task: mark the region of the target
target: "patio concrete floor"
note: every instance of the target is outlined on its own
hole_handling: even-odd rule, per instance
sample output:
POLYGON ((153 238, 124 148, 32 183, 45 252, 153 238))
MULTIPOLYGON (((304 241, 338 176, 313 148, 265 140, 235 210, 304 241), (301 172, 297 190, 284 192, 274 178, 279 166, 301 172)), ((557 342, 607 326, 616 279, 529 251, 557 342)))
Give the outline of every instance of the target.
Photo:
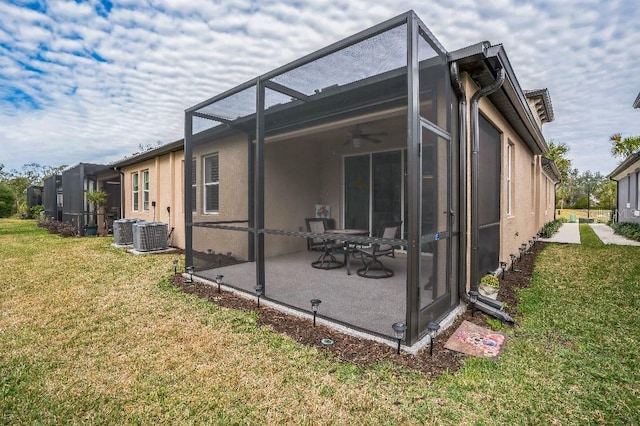
MULTIPOLYGON (((342 323, 355 328, 385 336, 393 336, 391 324, 405 321, 406 289, 406 256, 402 253, 397 253, 395 258, 386 257, 381 260, 386 267, 394 271, 394 277, 382 279, 369 279, 358 276, 356 270, 363 264, 359 258, 351 258, 351 275, 347 275, 346 267, 329 270, 314 269, 310 264, 318 258, 319 253, 305 251, 265 259, 265 297, 271 301, 299 309, 306 312, 311 310, 310 300, 316 298, 322 301, 318 313, 318 317, 342 323)), ((194 276, 204 278, 213 282, 218 274, 224 275, 223 284, 255 296, 256 268, 255 261, 240 264, 222 267, 196 272, 194 276)), ((420 294, 423 307, 432 301, 432 290, 421 289, 420 294)), ((432 256, 423 256, 423 274, 431 275, 432 256)), ((342 255, 337 257, 342 260, 342 255)))

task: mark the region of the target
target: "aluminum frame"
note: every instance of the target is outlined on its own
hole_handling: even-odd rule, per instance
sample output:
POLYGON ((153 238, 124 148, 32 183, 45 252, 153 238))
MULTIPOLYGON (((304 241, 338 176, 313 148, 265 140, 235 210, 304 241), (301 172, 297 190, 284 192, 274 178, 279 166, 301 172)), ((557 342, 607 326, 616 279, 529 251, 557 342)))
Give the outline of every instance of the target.
MULTIPOLYGON (((448 53, 412 10, 404 13, 305 56, 197 104, 185 110, 185 159, 193 158, 193 143, 205 139, 210 132, 206 130, 197 134, 193 134, 193 118, 198 117, 212 120, 232 127, 232 122, 210 115, 201 114, 200 110, 252 87, 256 87, 255 124, 255 134, 248 136, 248 161, 249 230, 250 235, 249 254, 253 253, 256 263, 256 283, 266 291, 264 233, 282 233, 265 229, 265 161, 264 154, 265 132, 265 87, 306 103, 309 99, 307 95, 271 80, 279 76, 377 35, 406 24, 407 28, 406 36, 407 56, 406 66, 407 100, 407 187, 408 207, 407 240, 403 242, 407 247, 406 321, 407 327, 406 342, 413 345, 419 338, 420 313, 418 292, 420 272, 421 216, 421 142, 423 126, 453 143, 450 132, 425 119, 420 117, 419 68, 418 45, 421 36, 444 61, 445 84, 449 83, 448 53), (255 146, 251 141, 255 137, 255 146)), ((193 223, 191 179, 184 179, 186 265, 193 265, 193 223)), ((353 237, 353 241, 376 242, 382 240, 374 238, 353 237)), ((448 244, 447 276, 450 268, 452 244, 448 244)), ((191 161, 185 161, 185 176, 191 176, 191 161)), ((451 101, 451 86, 446 85, 447 99, 451 101)), ((452 111, 447 111, 447 122, 450 127, 452 111)), ((449 170, 448 183, 451 192, 451 170, 449 170)), ((459 251, 465 249, 458 244, 459 251)), ((453 198, 449 195, 449 204, 453 198)))

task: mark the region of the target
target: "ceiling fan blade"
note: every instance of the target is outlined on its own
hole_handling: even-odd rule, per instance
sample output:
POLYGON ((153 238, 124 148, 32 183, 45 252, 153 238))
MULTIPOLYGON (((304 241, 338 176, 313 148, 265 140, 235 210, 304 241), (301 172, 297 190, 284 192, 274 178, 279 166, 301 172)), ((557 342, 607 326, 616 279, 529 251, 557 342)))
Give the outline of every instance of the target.
POLYGON ((389 134, 386 132, 377 132, 375 133, 370 133, 362 134, 361 136, 365 138, 379 136, 386 136, 389 134))
POLYGON ((382 142, 381 140, 376 138, 370 137, 366 136, 368 137, 363 137, 363 141, 364 140, 368 142, 376 143, 380 143, 382 142))

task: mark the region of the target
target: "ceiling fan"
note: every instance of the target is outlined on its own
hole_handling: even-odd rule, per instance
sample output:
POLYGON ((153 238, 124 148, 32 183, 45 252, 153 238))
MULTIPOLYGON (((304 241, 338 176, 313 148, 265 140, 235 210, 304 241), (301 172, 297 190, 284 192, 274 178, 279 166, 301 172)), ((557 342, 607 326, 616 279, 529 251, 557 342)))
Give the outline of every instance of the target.
POLYGON ((345 141, 344 145, 352 144, 355 148, 359 148, 364 142, 373 143, 378 143, 383 142, 375 136, 384 136, 388 134, 386 132, 370 133, 363 133, 359 125, 356 125, 354 129, 351 132, 351 137, 345 141))

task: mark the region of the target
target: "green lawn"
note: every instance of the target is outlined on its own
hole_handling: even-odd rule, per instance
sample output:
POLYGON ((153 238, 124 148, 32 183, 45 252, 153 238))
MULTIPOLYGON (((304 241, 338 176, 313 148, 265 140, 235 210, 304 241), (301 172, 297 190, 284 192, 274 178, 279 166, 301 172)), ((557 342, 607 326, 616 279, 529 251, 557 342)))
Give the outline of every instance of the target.
POLYGON ((600 245, 588 227, 582 229, 583 245, 551 245, 540 255, 531 287, 522 292, 516 329, 510 330, 506 349, 498 362, 470 358, 462 369, 435 379, 385 364, 365 370, 328 357, 318 351, 256 326, 254 315, 221 308, 174 290, 165 280, 172 271, 172 255, 134 256, 110 247, 111 240, 103 238, 63 239, 36 228, 33 221, 0 220, 0 424, 57 424, 80 423, 103 424, 383 424, 640 424, 640 308, 639 304, 640 248, 600 245))

